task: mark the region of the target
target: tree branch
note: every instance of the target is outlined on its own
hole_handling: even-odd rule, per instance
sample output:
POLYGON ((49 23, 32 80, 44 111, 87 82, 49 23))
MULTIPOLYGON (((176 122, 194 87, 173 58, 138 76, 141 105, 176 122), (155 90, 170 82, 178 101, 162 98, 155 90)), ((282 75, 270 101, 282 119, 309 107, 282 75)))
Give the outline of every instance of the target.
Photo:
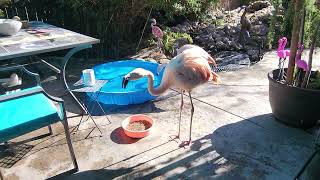
POLYGON ((313 54, 317 38, 317 36, 320 26, 318 23, 315 30, 315 31, 312 37, 312 40, 310 46, 311 46, 310 48, 308 64, 308 69, 305 75, 303 82, 301 86, 302 88, 306 88, 308 84, 310 78, 312 67, 313 54))
POLYGON ((294 22, 293 27, 291 40, 290 47, 290 55, 288 67, 287 72, 287 78, 286 80, 288 85, 292 85, 293 81, 293 77, 295 65, 295 60, 298 44, 300 38, 299 38, 301 22, 301 17, 303 16, 304 4, 304 0, 295 0, 295 11, 294 22))

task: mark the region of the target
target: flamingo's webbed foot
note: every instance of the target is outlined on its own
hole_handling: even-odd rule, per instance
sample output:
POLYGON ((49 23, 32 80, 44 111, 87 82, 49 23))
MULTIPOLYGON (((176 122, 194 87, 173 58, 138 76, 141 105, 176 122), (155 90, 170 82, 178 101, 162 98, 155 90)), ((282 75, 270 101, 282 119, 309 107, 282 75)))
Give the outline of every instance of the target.
POLYGON ((190 140, 188 141, 184 141, 178 146, 181 147, 189 147, 191 145, 192 141, 190 140))
POLYGON ((169 136, 171 140, 180 140, 180 136, 178 135, 171 135, 169 136))

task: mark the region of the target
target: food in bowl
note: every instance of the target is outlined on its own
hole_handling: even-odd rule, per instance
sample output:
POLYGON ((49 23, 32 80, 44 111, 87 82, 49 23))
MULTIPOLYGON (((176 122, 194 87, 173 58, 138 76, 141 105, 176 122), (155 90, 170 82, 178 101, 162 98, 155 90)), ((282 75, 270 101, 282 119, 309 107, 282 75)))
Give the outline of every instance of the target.
POLYGON ((133 131, 143 131, 148 129, 152 126, 151 123, 147 122, 149 121, 141 120, 137 120, 139 121, 132 122, 131 121, 127 127, 128 130, 133 131))
POLYGON ((126 135, 132 138, 141 138, 145 137, 149 135, 152 129, 154 122, 151 118, 145 115, 139 114, 135 115, 130 116, 123 121, 122 123, 122 127, 126 135))

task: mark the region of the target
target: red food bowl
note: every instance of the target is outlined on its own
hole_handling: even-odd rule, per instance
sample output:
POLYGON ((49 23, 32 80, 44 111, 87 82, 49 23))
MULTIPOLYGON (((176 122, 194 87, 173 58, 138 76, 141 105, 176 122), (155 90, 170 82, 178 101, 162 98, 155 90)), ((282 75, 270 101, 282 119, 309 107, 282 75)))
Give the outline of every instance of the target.
POLYGON ((151 130, 153 126, 154 121, 148 116, 140 114, 136 114, 138 115, 134 115, 130 116, 123 121, 122 123, 122 127, 124 131, 124 133, 128 136, 132 138, 141 138, 145 137, 149 135, 151 130), (133 131, 128 129, 128 125, 133 122, 137 122, 138 121, 144 121, 150 123, 150 127, 148 129, 141 131, 133 131))

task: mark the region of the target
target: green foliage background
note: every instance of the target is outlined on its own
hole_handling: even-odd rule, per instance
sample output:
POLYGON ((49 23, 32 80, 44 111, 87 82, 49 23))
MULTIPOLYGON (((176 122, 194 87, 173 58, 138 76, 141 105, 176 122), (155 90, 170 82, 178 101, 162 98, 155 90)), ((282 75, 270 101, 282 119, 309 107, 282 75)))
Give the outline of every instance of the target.
MULTIPOLYGON (((293 4, 294 0, 273 0, 270 2, 274 5, 275 9, 272 17, 270 27, 268 34, 268 46, 269 48, 278 46, 278 39, 284 36, 288 38, 288 43, 290 43, 291 31, 292 30, 294 13, 294 6, 293 4)), ((305 0, 306 8, 306 13, 304 31, 304 40, 303 40, 305 47, 309 47, 311 35, 313 34, 314 25, 318 22, 319 11, 314 4, 316 0, 305 0)), ((319 38, 317 44, 320 45, 319 38)), ((287 45, 288 48, 290 44, 287 45)))
MULTIPOLYGON (((150 18, 156 18, 160 27, 164 29, 166 25, 173 25, 186 19, 193 20, 205 20, 208 11, 212 10, 217 4, 219 0, 123 0, 21 0, 17 2, 13 0, 0 0, 0 16, 5 17, 5 7, 11 6, 18 7, 19 14, 24 20, 24 6, 28 7, 30 20, 36 20, 35 14, 39 15, 39 20, 43 20, 55 25, 61 26, 66 28, 72 30, 95 37, 101 40, 100 44, 95 46, 93 53, 97 57, 106 57, 119 58, 136 52, 136 48, 145 26, 144 38, 149 37, 151 32, 150 23, 147 19, 151 10, 150 18)), ((285 36, 290 40, 293 18, 294 9, 292 4, 294 0, 269 0, 274 5, 275 9, 271 22, 269 30, 267 43, 270 48, 275 48, 280 37, 285 36)), ((305 30, 304 43, 307 47, 309 44, 314 22, 319 13, 314 4, 314 0, 306 0, 306 5, 307 12, 305 24, 305 30)), ((10 18, 16 14, 13 8, 8 8, 8 17, 10 18)), ((241 0, 241 4, 247 4, 256 0, 241 0)), ((171 50, 171 43, 165 43, 165 48, 171 50)), ((149 43, 143 42, 140 46, 141 49, 149 43)), ((168 39, 173 39, 174 34, 170 34, 168 39)))
MULTIPOLYGON (((156 18, 160 26, 165 25, 169 23, 174 24, 176 19, 197 19, 207 12, 208 8, 215 4, 219 0, 130 0, 21 0, 17 3, 13 3, 15 7, 21 7, 23 12, 23 5, 28 7, 30 19, 35 20, 34 14, 37 12, 38 16, 52 24, 62 26, 68 29, 89 35, 100 39, 101 43, 95 47, 94 56, 118 58, 135 52, 136 48, 145 25, 147 23, 146 29, 143 37, 147 37, 151 33, 150 22, 146 22, 150 11, 152 9, 150 18, 156 18)), ((9 9, 9 18, 15 15, 15 10, 9 9)), ((0 6, 3 11, 4 7, 1 2, 11 0, 0 0, 0 6)), ((20 11, 19 16, 22 16, 24 13, 20 11)), ((142 43, 141 47, 147 44, 142 43)))

